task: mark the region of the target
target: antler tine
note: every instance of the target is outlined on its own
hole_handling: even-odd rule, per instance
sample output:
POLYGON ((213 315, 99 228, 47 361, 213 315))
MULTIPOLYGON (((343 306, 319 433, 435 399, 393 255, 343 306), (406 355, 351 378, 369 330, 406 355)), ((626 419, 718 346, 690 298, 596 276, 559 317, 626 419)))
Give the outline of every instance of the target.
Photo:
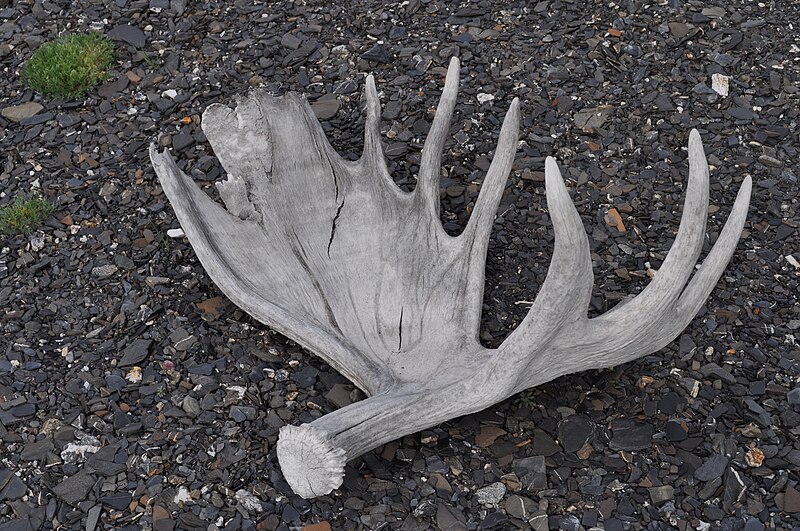
POLYGON ((698 271, 681 294, 676 307, 677 313, 684 316, 687 322, 694 317, 713 289, 732 256, 736 248, 745 223, 752 189, 752 180, 748 175, 740 187, 731 213, 719 237, 698 271))
POLYGON ((465 325, 468 330, 474 330, 478 334, 482 304, 486 254, 490 235, 498 205, 502 197, 515 156, 519 134, 519 100, 515 97, 504 119, 494 157, 482 185, 480 193, 466 228, 459 237, 470 250, 470 264, 467 293, 473 296, 473 301, 467 303, 468 317, 465 325))
POLYGON ((369 74, 366 79, 365 90, 367 116, 365 126, 365 136, 364 153, 369 155, 381 153, 380 132, 380 119, 381 109, 380 102, 373 75, 369 74))
POLYGON ((448 69, 444 88, 431 126, 423 148, 417 185, 415 193, 423 203, 427 205, 438 220, 440 206, 439 195, 439 171, 445 141, 448 135, 453 111, 456 103, 458 89, 460 64, 458 58, 452 56, 448 69))
POLYGON ((516 351, 517 355, 501 356, 506 364, 510 358, 526 364, 520 367, 510 367, 509 370, 520 371, 535 362, 542 362, 546 365, 557 365, 562 362, 553 360, 544 351, 535 357, 520 355, 519 352, 528 352, 532 345, 543 345, 560 330, 574 323, 585 321, 593 281, 593 277, 588 238, 584 226, 567 190, 557 164, 553 157, 547 157, 545 165, 545 176, 548 208, 555 232, 554 250, 546 278, 534 302, 524 320, 509 336, 499 349, 504 350, 509 348, 516 351))

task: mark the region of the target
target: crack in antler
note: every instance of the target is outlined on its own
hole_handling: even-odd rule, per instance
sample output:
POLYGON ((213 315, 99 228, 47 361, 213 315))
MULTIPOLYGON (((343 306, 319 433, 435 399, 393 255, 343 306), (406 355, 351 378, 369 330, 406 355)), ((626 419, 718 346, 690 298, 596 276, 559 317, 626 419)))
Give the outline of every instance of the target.
POLYGON ((492 224, 515 156, 519 125, 519 101, 514 98, 503 122, 495 154, 464 232, 450 237, 439 222, 439 168, 457 95, 459 62, 451 60, 443 93, 422 152, 417 188, 408 194, 394 184, 383 158, 379 133, 380 107, 373 77, 366 77, 365 152, 357 162, 345 161, 332 149, 305 100, 293 93, 278 99, 258 90, 240 101, 235 109, 213 104, 203 114, 203 128, 229 178, 218 185, 227 210, 209 199, 176 165, 171 157, 151 146, 151 160, 184 231, 208 274, 229 298, 254 317, 314 352, 365 391, 369 398, 327 414, 310 423, 282 428, 276 451, 287 481, 303 497, 321 496, 340 486, 345 462, 385 442, 489 406, 521 390, 571 372, 617 365, 660 349, 677 336, 702 306, 731 258, 744 225, 751 191, 751 177, 745 177, 727 223, 701 267, 692 275, 704 241, 708 202, 708 168, 698 132, 689 134, 689 181, 683 218, 674 243, 654 280, 636 297, 593 320, 586 316, 593 280, 588 238, 553 157, 545 160, 547 206, 555 233, 555 246, 547 277, 523 321, 496 350, 482 347, 478 337, 483 294, 485 260, 492 224))

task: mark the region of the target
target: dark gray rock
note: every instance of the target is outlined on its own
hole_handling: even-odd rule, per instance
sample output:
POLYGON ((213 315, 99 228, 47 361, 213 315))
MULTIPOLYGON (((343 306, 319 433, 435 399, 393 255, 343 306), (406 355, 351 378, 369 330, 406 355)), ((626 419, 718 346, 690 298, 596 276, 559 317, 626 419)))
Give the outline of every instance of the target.
POLYGON ((653 429, 652 425, 646 423, 642 423, 629 419, 616 419, 611 422, 612 436, 609 445, 613 450, 624 450, 628 451, 645 449, 650 447, 652 443, 653 429))
POLYGON ((139 364, 146 358, 149 353, 150 348, 153 342, 149 339, 136 339, 124 349, 122 357, 118 363, 118 367, 125 367, 139 364))
POLYGON ((694 474, 695 478, 701 481, 710 481, 721 477, 725 470, 728 464, 728 458, 718 454, 714 454, 706 460, 701 467, 695 470, 694 474))
POLYGON ((121 25, 117 25, 108 32, 108 37, 114 40, 127 43, 137 48, 142 48, 146 43, 146 37, 143 31, 137 27, 125 24, 121 25))
POLYGON ((96 482, 96 478, 91 474, 85 470, 81 470, 63 480, 53 488, 53 493, 59 498, 65 502, 73 506, 86 499, 88 494, 96 482))

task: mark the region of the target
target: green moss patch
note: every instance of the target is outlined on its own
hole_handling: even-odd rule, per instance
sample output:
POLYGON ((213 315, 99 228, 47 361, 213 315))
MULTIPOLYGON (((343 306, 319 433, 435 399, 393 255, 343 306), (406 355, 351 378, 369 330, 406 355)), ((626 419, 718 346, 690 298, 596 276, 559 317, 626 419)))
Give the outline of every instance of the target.
POLYGON ((64 35, 49 43, 43 44, 26 63, 22 72, 22 80, 32 88, 46 96, 56 98, 73 98, 81 96, 97 84, 106 80, 114 59, 114 45, 108 37, 97 33, 64 35))
POLYGON ((23 199, 17 198, 13 204, 0 208, 0 233, 9 235, 29 232, 38 226, 54 211, 54 206, 44 199, 39 197, 34 197, 29 199, 23 199))

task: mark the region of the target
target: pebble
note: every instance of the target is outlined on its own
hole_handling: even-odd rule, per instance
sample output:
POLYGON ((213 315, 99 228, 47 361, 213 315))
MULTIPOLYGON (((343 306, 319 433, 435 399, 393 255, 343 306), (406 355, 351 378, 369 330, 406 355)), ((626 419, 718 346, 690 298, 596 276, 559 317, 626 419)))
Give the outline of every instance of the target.
POLYGON ((103 280, 109 278, 113 276, 117 273, 119 269, 116 265, 112 264, 104 264, 106 265, 97 266, 93 268, 91 272, 93 276, 97 277, 98 279, 103 280))
POLYGON ((20 122, 34 116, 44 109, 42 105, 36 102, 27 102, 22 104, 3 108, 0 113, 3 117, 14 122, 20 122))
POLYGON ((506 493, 507 488, 502 482, 497 482, 479 489, 477 489, 475 493, 478 503, 485 506, 496 506, 502 500, 506 493))
POLYGON ((701 481, 710 481, 721 477, 725 470, 728 464, 728 459, 720 454, 713 454, 712 456, 705 460, 702 466, 695 470, 694 474, 695 478, 701 481))

